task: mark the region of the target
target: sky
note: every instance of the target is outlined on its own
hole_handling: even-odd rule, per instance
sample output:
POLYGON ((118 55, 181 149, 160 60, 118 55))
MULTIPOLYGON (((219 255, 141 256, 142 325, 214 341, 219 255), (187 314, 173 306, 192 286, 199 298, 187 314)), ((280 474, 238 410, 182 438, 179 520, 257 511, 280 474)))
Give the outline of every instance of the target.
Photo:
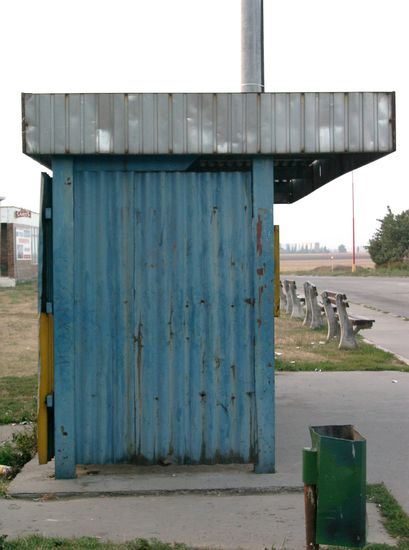
MULTIPOLYGON (((45 168, 21 153, 21 92, 42 93, 99 92, 240 92, 240 0, 119 0, 113 1, 69 0, 21 0, 3 4, 0 26, 1 67, 0 104, 0 155, 2 171, 0 179, 0 197, 6 197, 2 205, 12 205, 39 211, 40 172, 45 168)), ((389 205, 395 214, 409 208, 409 188, 406 167, 409 150, 409 79, 407 70, 408 42, 406 2, 371 0, 264 0, 265 70, 265 88, 267 92, 396 91, 397 151, 354 172, 355 192, 355 233, 357 246, 364 246, 376 230, 389 205)), ((275 223, 280 225, 281 243, 320 243, 332 248, 342 244, 352 249, 352 207, 351 174, 346 174, 292 205, 274 206, 275 223)))

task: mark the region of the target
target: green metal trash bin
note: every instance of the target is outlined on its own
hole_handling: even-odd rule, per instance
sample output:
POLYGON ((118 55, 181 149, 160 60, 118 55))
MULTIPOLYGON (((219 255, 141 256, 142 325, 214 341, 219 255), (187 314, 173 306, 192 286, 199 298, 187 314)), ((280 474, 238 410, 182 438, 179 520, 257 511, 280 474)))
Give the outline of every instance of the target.
POLYGON ((355 547, 361 547, 365 545, 366 537, 366 439, 351 425, 310 426, 310 432, 312 443, 311 449, 305 448, 303 452, 303 473, 304 483, 310 485, 316 485, 317 501, 316 524, 316 544, 322 544, 355 547))

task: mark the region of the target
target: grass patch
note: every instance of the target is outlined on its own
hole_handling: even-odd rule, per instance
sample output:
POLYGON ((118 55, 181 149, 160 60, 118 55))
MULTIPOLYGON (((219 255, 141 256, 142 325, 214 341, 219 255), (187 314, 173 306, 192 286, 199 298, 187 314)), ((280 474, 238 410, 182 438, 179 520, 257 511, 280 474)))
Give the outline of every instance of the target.
POLYGON ((0 288, 0 331, 1 353, 0 376, 25 376, 34 374, 37 369, 38 347, 38 323, 36 283, 24 283, 12 288, 0 288))
POLYGON ((13 475, 17 474, 28 461, 32 459, 36 452, 37 443, 36 430, 32 425, 23 431, 13 434, 11 441, 7 441, 0 445, 0 464, 10 466, 13 471, 13 475))
POLYGON ((25 421, 34 421, 36 417, 37 381, 37 375, 31 375, 33 376, 13 377, 9 376, 0 378, 0 424, 18 423, 25 421))
POLYGON ((37 281, 31 281, 29 282, 21 283, 17 283, 16 287, 0 287, 0 301, 3 301, 4 297, 6 297, 6 301, 16 304, 21 303, 27 303, 27 301, 32 301, 34 295, 36 299, 37 287, 37 281))
POLYGON ((132 541, 117 544, 113 543, 105 543, 93 538, 84 537, 75 539, 48 538, 35 535, 10 541, 7 541, 5 537, 0 537, 0 550, 12 550, 16 549, 31 550, 67 549, 90 550, 94 549, 103 550, 109 550, 113 549, 118 550, 189 550, 190 547, 177 543, 170 544, 156 540, 136 539, 132 541))
POLYGON ((333 269, 329 266, 319 266, 309 269, 298 269, 292 273, 296 275, 315 276, 323 275, 321 276, 368 276, 375 275, 375 269, 356 266, 356 271, 352 272, 351 266, 346 267, 345 265, 334 265, 333 269))
POLYGON ((391 353, 384 351, 364 342, 358 335, 358 348, 353 350, 339 350, 337 340, 325 343, 327 330, 323 328, 314 331, 307 327, 303 326, 302 321, 291 318, 287 315, 283 314, 280 318, 276 318, 275 325, 276 371, 384 371, 384 370, 409 372, 409 366, 398 359, 391 353))
MULTIPOLYGON (((3 442, 0 446, 0 464, 11 468, 10 474, 6 477, 0 478, 0 497, 3 498, 7 496, 7 491, 8 485, 11 479, 16 476, 23 466, 35 456, 37 449, 37 435, 35 426, 30 426, 23 431, 15 433, 10 441, 3 442)), ((0 550, 3 548, 1 544, 1 536, 0 539, 0 550)))
POLYGON ((369 485, 367 491, 368 500, 377 504, 383 519, 384 526, 390 535, 398 539, 406 544, 405 548, 409 548, 409 518, 394 498, 382 483, 377 485, 369 485))
MULTIPOLYGON (((329 266, 320 266, 310 269, 298 269, 291 272, 291 274, 305 276, 331 276, 366 277, 370 276, 375 277, 409 277, 409 267, 395 268, 391 267, 389 268, 385 267, 375 268, 367 268, 360 266, 356 266, 356 271, 353 273, 351 267, 347 267, 343 265, 335 265, 333 269, 329 266)), ((290 274, 288 271, 286 275, 290 274)))

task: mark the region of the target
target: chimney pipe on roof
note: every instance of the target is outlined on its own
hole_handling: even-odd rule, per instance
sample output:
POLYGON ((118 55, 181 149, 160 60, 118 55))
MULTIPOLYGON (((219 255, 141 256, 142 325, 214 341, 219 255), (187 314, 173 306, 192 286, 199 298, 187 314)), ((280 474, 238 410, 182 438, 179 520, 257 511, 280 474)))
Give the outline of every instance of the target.
POLYGON ((241 5, 241 92, 264 92, 264 47, 263 24, 263 0, 242 0, 241 5))

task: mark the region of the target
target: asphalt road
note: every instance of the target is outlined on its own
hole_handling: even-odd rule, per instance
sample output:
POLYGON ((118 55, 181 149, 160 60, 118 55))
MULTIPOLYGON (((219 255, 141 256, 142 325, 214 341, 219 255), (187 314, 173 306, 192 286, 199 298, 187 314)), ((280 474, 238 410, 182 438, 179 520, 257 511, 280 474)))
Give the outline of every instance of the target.
POLYGON ((390 314, 409 318, 409 277, 352 277, 330 276, 295 276, 284 274, 281 279, 288 279, 295 280, 297 284, 297 288, 302 291, 302 286, 305 281, 309 281, 316 285, 319 293, 325 290, 338 291, 345 293, 351 302, 371 307, 390 314))

